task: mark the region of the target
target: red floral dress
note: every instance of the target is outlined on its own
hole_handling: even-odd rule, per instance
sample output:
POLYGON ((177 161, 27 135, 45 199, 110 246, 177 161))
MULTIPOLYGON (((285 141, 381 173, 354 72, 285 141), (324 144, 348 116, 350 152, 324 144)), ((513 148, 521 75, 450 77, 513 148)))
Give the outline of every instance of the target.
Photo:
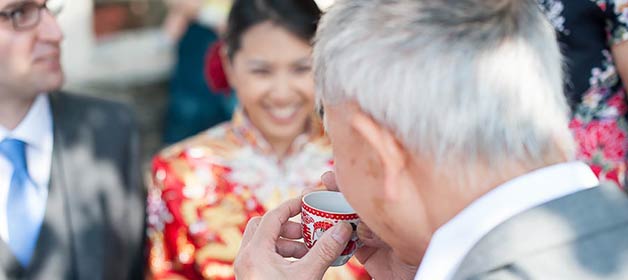
MULTIPOLYGON (((238 251, 244 230, 249 219, 261 215, 288 199, 298 196, 304 188, 320 186, 320 175, 332 168, 332 155, 328 139, 323 136, 320 124, 312 122, 310 131, 296 139, 288 155, 280 162, 274 157, 270 147, 241 111, 237 111, 232 121, 167 148, 154 158, 149 176, 148 221, 149 279, 234 279, 232 263, 238 251)), ((324 279, 370 279, 361 266, 354 260, 346 266, 330 269, 324 279)))
POLYGON ((579 146, 578 157, 589 164, 602 182, 611 183, 624 187, 628 146, 628 124, 626 120, 628 109, 624 86, 615 67, 610 47, 628 40, 628 0, 537 0, 551 23, 555 27, 564 56, 567 70, 565 93, 573 113, 570 125, 579 146))

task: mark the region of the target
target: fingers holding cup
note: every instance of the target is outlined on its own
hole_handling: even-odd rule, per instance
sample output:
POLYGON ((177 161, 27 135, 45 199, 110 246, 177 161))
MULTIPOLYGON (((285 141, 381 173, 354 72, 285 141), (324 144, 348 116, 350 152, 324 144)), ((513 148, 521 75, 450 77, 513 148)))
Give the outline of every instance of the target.
POLYGON ((283 226, 288 222, 290 218, 296 216, 301 212, 300 199, 292 199, 283 203, 276 208, 266 213, 261 220, 251 241, 261 245, 262 246, 274 247, 282 232, 283 226))
POLYGON ((242 240, 241 244, 241 248, 247 245, 253 237, 262 219, 262 217, 254 217, 249 220, 245 229, 242 240))
POLYGON ((338 186, 336 181, 335 172, 331 171, 328 171, 321 176, 321 180, 326 189, 330 191, 339 191, 338 186))
POLYGON ((285 258, 294 258, 299 259, 304 257, 309 251, 305 244, 301 242, 293 240, 283 239, 284 238, 277 240, 276 247, 276 252, 280 255, 285 258))
POLYGON ((308 194, 302 198, 302 211, 301 215, 302 221, 302 233, 305 244, 309 249, 313 248, 318 240, 322 237, 324 232, 340 223, 345 223, 350 230, 351 235, 345 247, 340 256, 330 265, 335 266, 345 265, 360 245, 356 231, 360 221, 359 217, 346 201, 341 193, 328 191, 321 191, 308 194))

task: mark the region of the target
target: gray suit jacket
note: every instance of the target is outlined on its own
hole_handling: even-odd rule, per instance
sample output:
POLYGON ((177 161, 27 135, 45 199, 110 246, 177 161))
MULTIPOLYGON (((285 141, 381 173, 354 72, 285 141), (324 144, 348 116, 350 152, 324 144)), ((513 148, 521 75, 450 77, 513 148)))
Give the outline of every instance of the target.
POLYGON ((628 279, 628 196, 613 186, 602 186, 573 194, 547 203, 515 216, 494 229, 481 239, 467 255, 455 275, 454 279, 623 279, 628 279))
POLYGON ((144 196, 141 188, 136 128, 130 111, 121 105, 90 98, 55 93, 50 95, 54 132, 53 155, 50 185, 44 220, 31 264, 26 268, 21 267, 6 244, 0 241, 0 279, 141 279, 144 262, 142 244, 144 234, 144 196))

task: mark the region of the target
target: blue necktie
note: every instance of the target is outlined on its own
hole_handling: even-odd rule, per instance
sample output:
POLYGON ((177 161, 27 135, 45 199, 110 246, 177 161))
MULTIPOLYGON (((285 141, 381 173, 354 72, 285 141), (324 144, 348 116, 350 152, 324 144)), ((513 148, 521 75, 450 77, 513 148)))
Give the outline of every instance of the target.
POLYGON ((44 208, 41 202, 41 197, 36 187, 30 178, 28 172, 25 154, 25 143, 19 140, 7 138, 0 143, 0 154, 6 157, 12 165, 14 170, 12 175, 7 203, 7 221, 9 237, 9 246, 20 263, 26 268, 31 260, 43 219, 44 208))

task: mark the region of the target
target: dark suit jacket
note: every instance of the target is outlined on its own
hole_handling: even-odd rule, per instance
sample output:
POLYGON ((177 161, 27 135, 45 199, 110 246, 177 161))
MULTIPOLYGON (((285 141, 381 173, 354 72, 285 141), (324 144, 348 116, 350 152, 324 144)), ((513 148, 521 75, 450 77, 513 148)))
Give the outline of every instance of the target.
POLYGON ((45 217, 31 264, 26 268, 22 268, 4 242, 0 242, 0 279, 138 279, 142 277, 144 259, 142 245, 144 233, 145 200, 140 181, 138 142, 134 120, 130 111, 120 105, 91 98, 74 96, 61 93, 50 94, 54 131, 52 167, 45 217))
POLYGON ((459 267, 454 279, 628 279, 628 196, 613 185, 600 187, 582 191, 547 203, 515 216, 494 229, 481 239, 467 255, 459 267))

